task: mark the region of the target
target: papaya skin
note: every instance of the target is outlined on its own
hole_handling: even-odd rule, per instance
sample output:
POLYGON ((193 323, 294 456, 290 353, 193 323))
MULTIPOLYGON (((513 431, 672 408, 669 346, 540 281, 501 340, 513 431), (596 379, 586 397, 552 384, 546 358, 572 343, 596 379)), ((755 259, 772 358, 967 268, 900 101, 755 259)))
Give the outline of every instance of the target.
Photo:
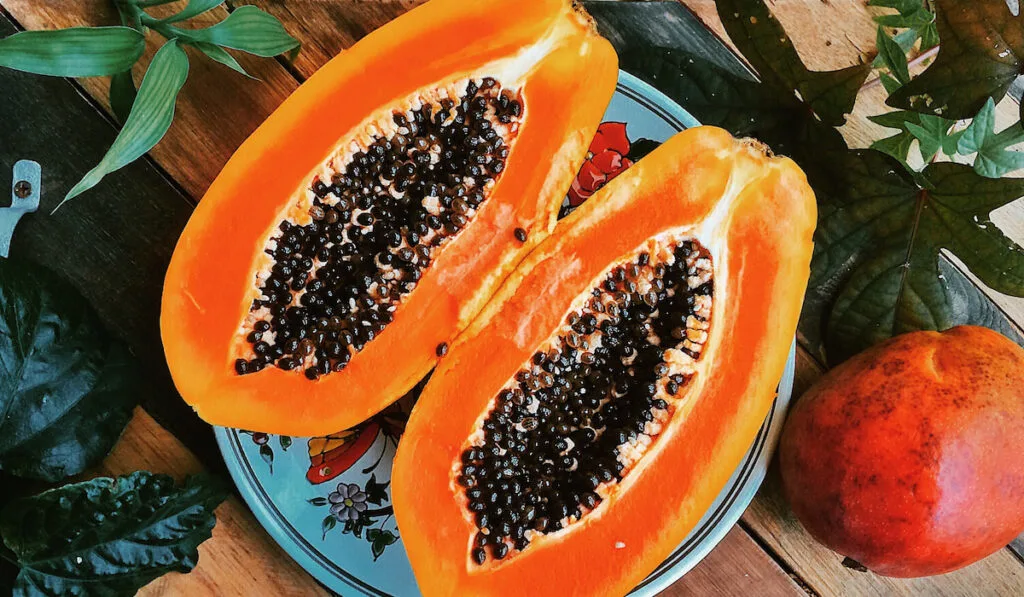
POLYGON ((802 525, 821 543, 884 576, 917 577, 946 573, 978 561, 1008 544, 1024 530, 1024 461, 1017 456, 1024 439, 1024 350, 1003 336, 983 327, 961 326, 942 332, 916 332, 902 335, 863 352, 830 371, 800 399, 790 413, 780 445, 780 462, 785 494, 802 525))
POLYGON ((392 476, 392 496, 397 522, 421 592, 426 596, 501 595, 566 596, 625 595, 671 553, 704 514, 747 450, 771 405, 791 346, 809 270, 816 211, 814 197, 801 170, 789 159, 769 157, 757 143, 737 140, 720 128, 700 127, 679 133, 614 179, 561 223, 512 274, 478 318, 451 347, 421 394, 398 448, 392 476), (642 460, 592 513, 562 531, 533 538, 527 549, 478 567, 468 559, 476 526, 460 499, 455 479, 461 450, 498 391, 558 328, 577 296, 590 291, 608 267, 630 257, 652 237, 681 230, 707 247, 714 264, 714 303, 708 340, 686 393, 686 405, 675 412, 642 460))
POLYGON ((404 395, 436 365, 438 344, 451 342, 470 322, 518 262, 553 229, 559 207, 579 167, 617 84, 617 56, 586 14, 569 0, 479 0, 431 0, 375 31, 326 64, 283 103, 235 153, 197 207, 178 242, 164 281, 160 332, 168 365, 178 392, 210 424, 296 436, 326 435, 359 424, 404 395), (308 188, 324 161, 342 144, 364 130, 367 117, 390 116, 397 103, 444 83, 493 76, 519 91, 523 100, 523 115, 504 170, 472 221, 436 254, 416 286, 399 304, 389 325, 353 357, 346 368, 311 382, 297 370, 286 371, 273 367, 240 376, 233 369, 240 327, 255 297, 255 275, 266 240, 282 219, 283 210, 308 188), (513 237, 516 227, 529 231, 526 243, 513 237))

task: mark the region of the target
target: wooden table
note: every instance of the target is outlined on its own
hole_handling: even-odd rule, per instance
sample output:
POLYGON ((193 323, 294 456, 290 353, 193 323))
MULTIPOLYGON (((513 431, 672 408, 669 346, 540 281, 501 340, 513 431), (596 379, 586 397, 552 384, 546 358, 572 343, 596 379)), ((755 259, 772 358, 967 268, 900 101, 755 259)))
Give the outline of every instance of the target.
MULTIPOLYGON (((144 159, 107 179, 101 187, 48 216, 65 191, 98 161, 116 133, 103 78, 72 81, 32 76, 0 69, 0 187, 7 188, 11 164, 22 157, 44 163, 44 197, 41 212, 26 219, 15 238, 11 255, 46 262, 69 279, 93 302, 109 327, 131 344, 143 363, 150 386, 121 442, 96 473, 111 474, 143 468, 181 476, 204 468, 225 474, 209 428, 190 413, 173 390, 160 348, 157 325, 161 279, 175 241, 194 206, 235 148, 282 100, 323 63, 373 29, 418 4, 420 0, 233 0, 197 21, 199 25, 223 18, 224 11, 242 4, 256 4, 278 16, 304 46, 294 65, 242 56, 239 62, 259 80, 245 79, 207 60, 196 60, 178 103, 176 120, 165 140, 144 159)), ((794 519, 779 494, 777 476, 771 474, 754 502, 728 536, 700 565, 666 591, 664 595, 1024 595, 1024 544, 1021 540, 981 562, 954 573, 929 579, 893 580, 843 567, 841 557, 814 543, 794 519)), ((236 496, 220 507, 213 539, 202 545, 200 566, 190 575, 170 574, 143 589, 148 594, 229 595, 327 594, 277 547, 236 496)), ((873 53, 875 29, 863 0, 777 0, 773 7, 811 69, 840 68, 873 53)), ((0 37, 18 30, 118 23, 110 0, 0 0, 0 37)), ((880 92, 866 92, 844 132, 852 145, 866 146, 880 132, 863 117, 882 111, 880 92)), ((996 221, 1018 242, 1024 239, 1024 208, 1019 203, 997 212, 996 221)), ((797 395, 822 373, 821 365, 805 351, 799 351, 797 395)), ((685 3, 712 29, 722 34, 712 0, 690 0, 685 3)), ((1024 301, 989 294, 1015 321, 1024 322, 1024 301)))

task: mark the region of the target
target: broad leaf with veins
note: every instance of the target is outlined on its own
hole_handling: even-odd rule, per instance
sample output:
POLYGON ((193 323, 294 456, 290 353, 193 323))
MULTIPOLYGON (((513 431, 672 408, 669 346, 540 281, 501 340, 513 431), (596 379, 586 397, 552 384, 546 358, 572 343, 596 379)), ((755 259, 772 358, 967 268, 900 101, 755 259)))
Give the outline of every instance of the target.
POLYGON ((206 475, 191 476, 178 486, 169 476, 144 472, 135 472, 118 478, 99 478, 54 489, 35 496, 11 501, 0 513, 0 531, 4 543, 16 557, 20 569, 13 588, 14 597, 77 595, 87 597, 133 596, 144 585, 168 572, 190 572, 198 562, 198 545, 210 537, 215 523, 214 510, 227 496, 220 482, 206 475))
POLYGON ((954 119, 971 118, 989 98, 997 101, 1003 97, 1011 84, 1024 70, 1024 23, 1010 12, 1005 0, 935 0, 938 32, 941 43, 937 59, 927 70, 891 95, 886 102, 891 106, 954 119))
POLYGON ((889 156, 872 150, 853 150, 832 158, 835 165, 832 196, 838 201, 823 208, 819 218, 809 300, 825 297, 822 303, 833 302, 826 322, 826 345, 830 362, 838 362, 875 343, 899 333, 922 329, 944 329, 959 324, 984 322, 1013 337, 1017 334, 997 317, 990 303, 979 304, 979 296, 964 294, 965 286, 949 277, 954 270, 944 266, 939 252, 947 250, 961 259, 974 275, 994 290, 1018 296, 1024 294, 1024 249, 1002 234, 990 219, 990 212, 1024 195, 1024 179, 989 179, 978 175, 970 166, 950 163, 933 163, 915 177, 889 156))
MULTIPOLYGON (((989 326, 1024 344, 1000 310, 943 253, 957 254, 980 279, 1009 294, 1024 295, 1024 285, 1019 279, 1021 249, 1003 236, 987 219, 990 211, 1024 194, 1024 180, 986 180, 964 165, 934 164, 920 174, 912 174, 899 161, 877 150, 850 150, 832 125, 842 123, 870 66, 864 65, 830 73, 810 72, 795 53, 788 37, 761 0, 719 0, 718 9, 734 42, 761 76, 761 83, 683 47, 664 47, 625 18, 621 23, 600 22, 603 28, 613 27, 623 69, 640 77, 680 103, 701 122, 720 126, 739 136, 753 136, 796 161, 806 173, 818 200, 819 220, 812 270, 799 331, 802 345, 817 356, 835 362, 895 333, 965 323, 989 326), (815 93, 824 82, 839 83, 827 93, 815 93), (999 274, 1005 261, 1010 273, 999 274)), ((915 140, 928 152, 957 153, 958 133, 951 133, 952 120, 909 111, 875 117, 878 123, 899 130, 885 149, 903 160, 915 140)))
POLYGON ((852 109, 859 89, 872 67, 867 63, 833 71, 810 71, 802 62, 786 32, 762 0, 718 0, 716 4, 718 13, 729 36, 757 72, 765 84, 777 90, 790 90, 797 93, 824 124, 839 126, 845 122, 845 117, 852 109))

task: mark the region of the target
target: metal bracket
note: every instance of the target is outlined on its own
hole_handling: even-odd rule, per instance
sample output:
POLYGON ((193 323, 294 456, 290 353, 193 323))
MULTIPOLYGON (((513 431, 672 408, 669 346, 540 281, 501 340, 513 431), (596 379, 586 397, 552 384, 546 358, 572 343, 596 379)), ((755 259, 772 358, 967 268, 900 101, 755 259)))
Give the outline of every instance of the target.
POLYGON ((41 188, 41 168, 38 163, 28 160, 21 160, 14 164, 12 184, 12 202, 10 207, 0 208, 0 257, 7 257, 10 249, 11 240, 15 229, 19 221, 24 214, 37 211, 40 202, 41 188))

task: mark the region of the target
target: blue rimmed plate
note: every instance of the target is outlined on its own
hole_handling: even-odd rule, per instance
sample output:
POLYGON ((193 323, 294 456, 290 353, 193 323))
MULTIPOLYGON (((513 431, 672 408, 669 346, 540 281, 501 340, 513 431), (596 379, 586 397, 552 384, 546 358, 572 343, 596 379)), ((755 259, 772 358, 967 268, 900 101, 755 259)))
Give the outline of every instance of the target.
MULTIPOLYGON (((411 408, 411 401, 406 398, 356 428, 323 438, 294 438, 216 427, 217 440, 234 481, 258 520, 291 557, 324 585, 343 595, 414 596, 419 594, 393 516, 390 498, 391 461, 411 408)), ((676 132, 698 124, 694 118, 659 91, 621 71, 618 85, 583 169, 571 189, 562 211, 566 214, 606 182, 676 132)), ((750 449, 711 507, 688 537, 631 595, 646 596, 656 595, 696 565, 728 532, 752 499, 762 481, 776 443, 791 394, 796 354, 792 351, 774 403, 750 449)))

